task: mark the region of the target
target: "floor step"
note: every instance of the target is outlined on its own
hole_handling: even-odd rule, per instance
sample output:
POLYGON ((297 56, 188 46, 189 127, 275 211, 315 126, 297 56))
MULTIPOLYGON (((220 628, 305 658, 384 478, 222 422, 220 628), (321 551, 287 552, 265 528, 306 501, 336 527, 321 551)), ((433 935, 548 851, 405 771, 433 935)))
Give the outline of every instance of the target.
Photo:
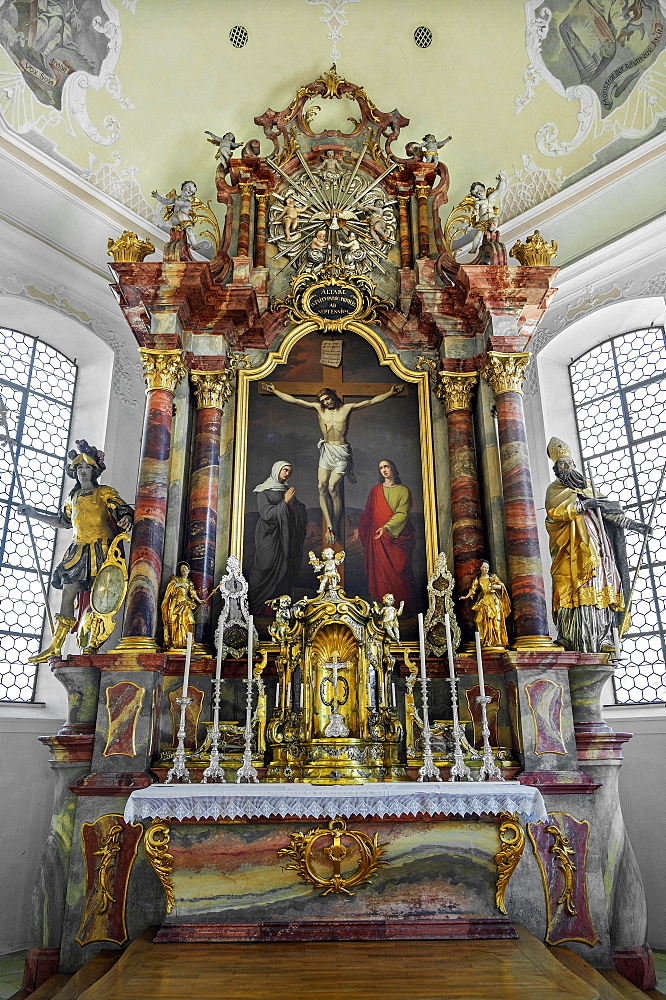
POLYGON ((67 983, 71 977, 66 974, 55 974, 43 983, 39 988, 32 992, 21 990, 13 995, 10 1000, 37 1000, 52 1000, 67 983))
MULTIPOLYGON (((626 995, 619 990, 616 985, 606 978, 606 972, 598 971, 575 952, 566 946, 557 945, 549 948, 552 955, 564 966, 589 985, 597 989, 602 1000, 626 1000, 626 995)), ((644 1000, 645 994, 639 991, 640 998, 644 1000)))
MULTIPOLYGON (((637 988, 617 972, 609 970, 605 970, 601 973, 607 981, 614 986, 622 1000, 645 1000, 645 997, 650 995, 637 988)), ((656 990, 651 992, 658 997, 662 995, 656 990)))
POLYGON ((78 1000, 80 994, 95 983, 110 971, 119 959, 122 953, 118 951, 105 950, 100 952, 86 963, 86 965, 76 972, 68 981, 54 996, 54 1000, 78 1000))
MULTIPOLYGON (((467 940, 445 941, 411 940, 396 942, 293 942, 208 944, 204 943, 155 944, 148 939, 134 941, 105 976, 82 993, 78 1000, 188 1000, 218 1000, 222 997, 237 1000, 310 1000, 314 997, 347 1000, 462 1000, 602 1000, 602 992, 562 966, 539 940, 518 926, 519 940, 467 940)), ((604 989, 611 987, 601 979, 604 989)))

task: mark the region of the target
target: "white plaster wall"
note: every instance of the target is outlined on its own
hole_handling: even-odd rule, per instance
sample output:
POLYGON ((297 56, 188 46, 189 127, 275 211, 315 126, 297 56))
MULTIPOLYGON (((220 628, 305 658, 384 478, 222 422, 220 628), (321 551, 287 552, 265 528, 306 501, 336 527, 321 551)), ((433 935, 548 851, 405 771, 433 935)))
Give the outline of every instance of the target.
MULTIPOLYGON (((79 365, 70 441, 83 437, 105 451, 107 468, 103 481, 114 485, 128 502, 134 504, 142 427, 144 394, 137 345, 108 285, 112 277, 105 267, 106 235, 117 235, 125 227, 116 221, 111 225, 96 212, 53 187, 39 174, 12 164, 0 150, 0 189, 13 195, 0 206, 0 324, 46 341, 79 365), (30 224, 20 225, 8 210, 23 210, 30 224)), ((0 954, 23 949, 29 945, 30 896, 50 826, 54 789, 53 775, 48 763, 49 749, 38 742, 38 736, 58 733, 68 713, 65 691, 45 664, 38 668, 35 705, 0 705, 0 954)), ((60 531, 56 542, 56 559, 69 543, 71 532, 60 531)), ((51 609, 58 611, 60 591, 51 591, 51 609)), ((71 636, 63 652, 76 651, 71 636)))
POLYGON ((49 748, 38 742, 38 736, 56 733, 64 721, 36 706, 19 708, 0 705, 0 830, 0 955, 28 948, 29 941, 30 902, 33 885, 49 831, 54 791, 53 774, 48 764, 49 748))
POLYGON ((607 707, 604 714, 608 723, 615 731, 633 733, 633 738, 623 746, 624 761, 620 772, 619 785, 622 810, 627 831, 640 868, 648 905, 648 942, 654 950, 666 950, 666 864, 663 848, 666 844, 666 754, 666 705, 633 707, 607 707))

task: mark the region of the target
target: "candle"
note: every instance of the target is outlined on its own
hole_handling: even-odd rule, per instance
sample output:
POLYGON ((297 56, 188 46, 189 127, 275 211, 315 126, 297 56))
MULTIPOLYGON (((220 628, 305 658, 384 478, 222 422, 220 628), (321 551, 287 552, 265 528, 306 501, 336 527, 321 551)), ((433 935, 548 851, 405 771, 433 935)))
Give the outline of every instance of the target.
POLYGON ((188 690, 192 647, 192 630, 187 632, 185 663, 182 690, 182 698, 187 697, 188 690))
POLYGON ((613 636, 613 642, 615 650, 615 658, 620 660, 621 652, 621 648, 619 632, 617 627, 613 626, 612 632, 613 636))
POLYGON ((480 636, 479 632, 477 630, 475 634, 476 654, 477 662, 480 696, 485 697, 485 688, 483 670, 480 636))
POLYGON ((300 707, 302 710, 304 703, 304 685, 302 681, 301 680, 300 689, 300 700, 299 698, 300 707))
POLYGON ((392 689, 393 707, 397 709, 397 702, 396 693, 395 682, 392 682, 392 689))
MULTIPOLYGON (((448 612, 445 615, 445 627, 448 657, 449 676, 453 686, 456 680, 452 642, 450 623, 450 618, 448 612)), ((452 691, 455 691, 455 687, 452 687, 452 691)))
MULTIPOLYGON (((215 677, 216 681, 219 681, 221 677, 221 669, 222 661, 223 643, 221 634, 220 633, 218 641, 215 677)), ((219 692, 219 684, 217 687, 218 694, 219 692)))
POLYGON ((248 681, 251 691, 251 686, 253 678, 252 670, 253 654, 253 616, 249 614, 248 621, 248 635, 247 658, 247 671, 248 681))
POLYGON ((292 687, 291 680, 287 683, 286 690, 286 704, 288 708, 291 704, 291 699, 292 687))
POLYGON ((280 682, 278 681, 276 685, 276 689, 275 700, 276 708, 279 708, 280 704, 280 682))
POLYGON ((419 636, 421 677, 425 683, 426 678, 426 667, 425 644, 424 627, 423 614, 419 612, 418 617, 419 636))

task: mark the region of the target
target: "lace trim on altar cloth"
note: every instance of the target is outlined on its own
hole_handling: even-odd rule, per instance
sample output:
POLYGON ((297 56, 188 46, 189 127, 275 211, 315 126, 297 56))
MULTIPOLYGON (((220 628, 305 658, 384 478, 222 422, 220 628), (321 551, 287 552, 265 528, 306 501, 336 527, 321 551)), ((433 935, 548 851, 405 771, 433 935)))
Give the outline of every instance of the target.
POLYGON ((303 819, 367 817, 390 818, 443 815, 460 817, 517 813, 526 821, 537 822, 547 819, 545 804, 538 789, 515 782, 490 783, 484 787, 472 782, 462 782, 452 785, 402 783, 369 784, 354 786, 316 786, 305 784, 272 784, 259 788, 255 785, 223 785, 216 788, 200 785, 156 785, 133 791, 126 804, 124 819, 129 823, 145 819, 181 820, 268 819, 298 818, 303 819))

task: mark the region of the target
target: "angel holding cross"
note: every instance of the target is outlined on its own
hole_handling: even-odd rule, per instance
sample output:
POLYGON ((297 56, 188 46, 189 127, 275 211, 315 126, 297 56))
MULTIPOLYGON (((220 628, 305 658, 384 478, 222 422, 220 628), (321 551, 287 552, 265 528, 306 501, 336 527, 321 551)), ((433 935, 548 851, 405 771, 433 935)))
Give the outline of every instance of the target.
POLYGON ((322 437, 319 442, 318 487, 320 506, 326 527, 326 540, 329 545, 335 542, 342 510, 342 496, 340 486, 345 474, 351 484, 356 482, 353 470, 353 456, 351 447, 347 440, 351 412, 380 403, 401 392, 404 387, 399 383, 393 384, 388 391, 371 398, 345 404, 334 389, 326 387, 320 389, 314 401, 299 398, 279 390, 271 383, 262 383, 262 389, 289 403, 316 410, 322 437))

